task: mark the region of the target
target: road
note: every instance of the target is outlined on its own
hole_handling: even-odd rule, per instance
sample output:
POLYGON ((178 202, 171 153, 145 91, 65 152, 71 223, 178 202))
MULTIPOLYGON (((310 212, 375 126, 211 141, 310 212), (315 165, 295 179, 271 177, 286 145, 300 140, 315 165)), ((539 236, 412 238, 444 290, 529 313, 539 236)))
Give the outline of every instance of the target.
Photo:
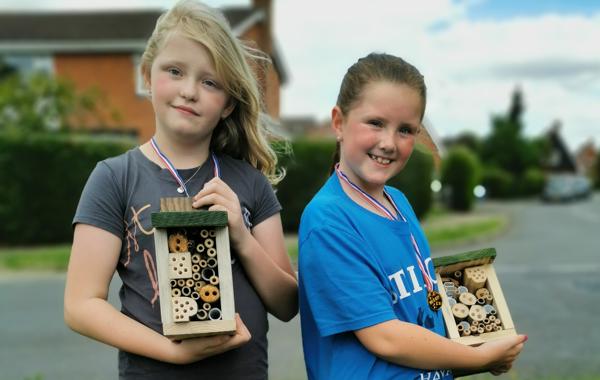
MULTIPOLYGON (((548 205, 535 201, 526 201, 484 205, 493 209, 501 209, 511 217, 511 226, 506 233, 492 241, 434 251, 435 256, 494 246, 499 254, 494 265, 518 331, 529 335, 529 340, 512 373, 499 377, 525 379, 551 376, 555 379, 600 377, 600 330, 598 326, 600 301, 600 195, 596 194, 595 199, 571 204, 548 205)), ((64 326, 62 315, 62 297, 64 285, 64 274, 5 274, 0 274, 0 379, 21 380, 55 380, 72 379, 103 380, 116 378, 116 350, 73 333, 64 326)), ((298 317, 286 324, 271 319, 270 342, 270 377, 274 380, 305 380, 301 349, 298 317)), ((110 301, 116 303, 117 280, 111 288, 110 301)))

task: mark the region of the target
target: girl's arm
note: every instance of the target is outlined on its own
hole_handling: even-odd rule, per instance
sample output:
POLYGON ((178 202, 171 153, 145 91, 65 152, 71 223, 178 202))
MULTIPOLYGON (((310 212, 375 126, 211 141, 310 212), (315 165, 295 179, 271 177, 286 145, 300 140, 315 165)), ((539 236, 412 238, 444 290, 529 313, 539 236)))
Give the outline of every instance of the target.
POLYGON ((500 339, 474 347, 463 345, 452 341, 417 325, 397 320, 392 320, 355 331, 355 334, 359 340, 369 351, 385 360, 404 366, 425 369, 453 369, 466 372, 483 369, 497 373, 507 371, 522 349, 526 338, 522 335, 500 339))
POLYGON ((252 284, 271 314, 283 321, 290 321, 298 313, 297 280, 286 251, 281 221, 279 214, 273 215, 249 230, 244 225, 238 197, 228 185, 219 178, 212 178, 194 198, 193 207, 201 207, 210 205, 209 210, 228 211, 228 223, 231 243, 238 253, 241 262, 252 284))
POLYGON ((251 335, 243 324, 237 317, 237 332, 232 336, 223 335, 185 340, 179 343, 173 341, 118 311, 107 301, 109 286, 117 264, 122 241, 116 236, 102 229, 90 225, 76 224, 73 243, 67 276, 64 303, 64 315, 66 324, 75 331, 84 335, 122 350, 162 361, 178 364, 191 363, 237 347, 249 341, 251 335))

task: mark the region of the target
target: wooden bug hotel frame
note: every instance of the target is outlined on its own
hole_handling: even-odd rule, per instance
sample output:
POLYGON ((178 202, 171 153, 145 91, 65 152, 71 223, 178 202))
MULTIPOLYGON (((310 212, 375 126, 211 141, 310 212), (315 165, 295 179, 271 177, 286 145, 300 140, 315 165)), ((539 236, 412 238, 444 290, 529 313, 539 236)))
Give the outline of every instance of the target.
POLYGON ((160 300, 160 308, 164 336, 175 339, 184 339, 202 336, 221 334, 233 334, 236 330, 231 262, 226 212, 198 210, 192 208, 190 198, 161 198, 160 211, 152 214, 152 224, 155 229, 154 235, 160 300))
POLYGON ((496 251, 493 247, 480 250, 467 252, 451 256, 437 257, 433 259, 436 277, 442 300, 442 312, 446 327, 448 337, 454 341, 467 345, 477 345, 500 337, 513 335, 517 334, 497 277, 492 264, 496 256, 496 251))

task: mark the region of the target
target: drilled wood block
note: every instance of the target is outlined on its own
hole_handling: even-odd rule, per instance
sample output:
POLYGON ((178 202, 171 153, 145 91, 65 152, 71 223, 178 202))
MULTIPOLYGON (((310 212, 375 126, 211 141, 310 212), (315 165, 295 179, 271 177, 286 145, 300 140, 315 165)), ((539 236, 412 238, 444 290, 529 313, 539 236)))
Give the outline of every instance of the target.
POLYGON ((186 279, 192 277, 192 269, 191 254, 188 252, 183 252, 179 253, 168 253, 169 273, 169 279, 186 279))

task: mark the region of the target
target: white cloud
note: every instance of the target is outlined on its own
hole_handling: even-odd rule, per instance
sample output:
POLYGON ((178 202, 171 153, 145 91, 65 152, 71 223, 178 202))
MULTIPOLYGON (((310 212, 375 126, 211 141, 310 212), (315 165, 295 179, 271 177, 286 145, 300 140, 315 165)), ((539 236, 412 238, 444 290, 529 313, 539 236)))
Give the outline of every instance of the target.
POLYGON ((442 1, 419 2, 418 8, 400 6, 397 2, 377 1, 358 3, 336 0, 322 2, 310 1, 277 0, 276 4, 276 34, 291 73, 291 84, 284 90, 282 109, 284 114, 315 114, 325 119, 335 101, 340 82, 347 67, 370 51, 384 51, 401 56, 417 66, 425 76, 429 90, 428 116, 441 136, 452 135, 466 129, 482 134, 490 130, 490 115, 507 111, 514 86, 521 85, 527 107, 525 115, 526 135, 536 135, 545 130, 554 119, 562 119, 563 133, 572 149, 591 136, 600 144, 600 61, 595 53, 600 35, 600 13, 590 17, 553 15, 503 20, 472 21, 465 17, 465 2, 442 1))
MULTIPOLYGON (((564 135, 572 149, 591 136, 600 145, 600 64, 597 43, 600 39, 600 12, 587 16, 551 14, 535 17, 521 17, 513 19, 474 21, 466 17, 468 8, 480 0, 432 0, 416 2, 377 0, 358 2, 343 0, 272 0, 275 13, 275 31, 291 80, 282 92, 282 114, 287 115, 315 115, 322 119, 327 118, 336 98, 341 80, 347 68, 359 58, 372 51, 382 51, 401 56, 418 67, 425 76, 429 91, 427 115, 442 138, 467 129, 482 134, 489 132, 491 115, 507 111, 513 88, 519 84, 524 90, 526 134, 533 135, 543 132, 554 119, 562 119, 564 135)), ((22 0, 18 1, 0 0, 0 9, 30 9, 168 7, 176 0, 108 0, 101 2, 74 0, 22 0)), ((206 0, 212 6, 250 5, 252 0, 206 0)))

